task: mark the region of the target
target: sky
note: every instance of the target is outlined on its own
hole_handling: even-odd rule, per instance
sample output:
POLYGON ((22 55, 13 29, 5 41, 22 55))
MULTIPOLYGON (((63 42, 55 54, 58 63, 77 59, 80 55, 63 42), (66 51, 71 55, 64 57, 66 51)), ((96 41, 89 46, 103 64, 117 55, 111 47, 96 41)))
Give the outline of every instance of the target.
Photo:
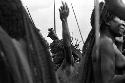
MULTIPOLYGON (((70 10, 68 19, 68 23, 69 29, 71 36, 74 36, 72 37, 79 39, 77 40, 81 41, 81 37, 79 31, 73 12, 71 5, 71 2, 75 11, 76 16, 78 21, 79 26, 81 30, 82 35, 85 42, 85 38, 86 39, 91 28, 90 23, 90 19, 93 7, 94 7, 94 0, 55 0, 56 7, 55 11, 56 10, 55 14, 56 16, 56 30, 57 34, 61 40, 62 36, 62 25, 59 14, 59 9, 62 4, 61 1, 63 1, 67 3, 70 10)), ((29 10, 33 20, 36 26, 36 27, 40 29, 43 36, 49 43, 53 41, 51 39, 47 37, 48 33, 48 28, 53 28, 54 26, 54 0, 22 0, 23 4, 26 7, 27 6, 29 10)), ((81 42, 81 47, 83 44, 83 42, 81 42)))

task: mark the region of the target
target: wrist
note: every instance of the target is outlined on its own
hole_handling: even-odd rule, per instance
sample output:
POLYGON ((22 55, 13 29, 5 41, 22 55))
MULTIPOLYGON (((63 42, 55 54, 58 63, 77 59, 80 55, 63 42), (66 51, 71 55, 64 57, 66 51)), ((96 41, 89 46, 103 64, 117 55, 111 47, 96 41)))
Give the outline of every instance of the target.
POLYGON ((67 22, 67 18, 63 18, 62 21, 63 22, 67 22))

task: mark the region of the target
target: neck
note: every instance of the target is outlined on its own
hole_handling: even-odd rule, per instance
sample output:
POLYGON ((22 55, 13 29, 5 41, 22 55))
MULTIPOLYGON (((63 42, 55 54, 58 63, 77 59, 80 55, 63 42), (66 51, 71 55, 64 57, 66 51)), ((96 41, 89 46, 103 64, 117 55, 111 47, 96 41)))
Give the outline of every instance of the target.
POLYGON ((115 39, 115 35, 108 27, 106 28, 101 32, 102 34, 103 35, 104 35, 110 38, 114 41, 115 39))

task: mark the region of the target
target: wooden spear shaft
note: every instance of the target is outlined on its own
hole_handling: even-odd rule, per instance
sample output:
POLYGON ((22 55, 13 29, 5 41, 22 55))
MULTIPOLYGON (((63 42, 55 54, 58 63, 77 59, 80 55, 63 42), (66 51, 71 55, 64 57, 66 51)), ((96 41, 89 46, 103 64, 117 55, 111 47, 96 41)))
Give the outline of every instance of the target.
POLYGON ((54 30, 56 34, 56 25, 55 14, 55 0, 54 1, 54 30))
POLYGON ((76 21, 79 31, 83 44, 84 44, 84 42, 81 31, 78 23, 76 15, 73 7, 72 2, 71 4, 73 11, 76 21))
POLYGON ((99 32, 100 28, 99 21, 100 17, 99 12, 99 0, 94 0, 95 12, 95 32, 96 40, 95 38, 96 50, 96 55, 97 61, 99 58, 99 43, 100 33, 99 32))

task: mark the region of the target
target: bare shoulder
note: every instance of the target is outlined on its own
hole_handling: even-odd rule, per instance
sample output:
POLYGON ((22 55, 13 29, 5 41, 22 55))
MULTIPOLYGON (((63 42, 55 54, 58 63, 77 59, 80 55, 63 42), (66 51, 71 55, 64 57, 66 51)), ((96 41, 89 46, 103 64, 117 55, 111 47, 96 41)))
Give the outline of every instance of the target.
POLYGON ((100 45, 109 45, 113 44, 113 42, 111 38, 105 37, 101 37, 100 40, 100 45))
POLYGON ((114 48, 112 39, 111 39, 107 37, 104 37, 100 38, 100 49, 102 49, 106 51, 110 51, 114 49, 112 48, 114 48))

